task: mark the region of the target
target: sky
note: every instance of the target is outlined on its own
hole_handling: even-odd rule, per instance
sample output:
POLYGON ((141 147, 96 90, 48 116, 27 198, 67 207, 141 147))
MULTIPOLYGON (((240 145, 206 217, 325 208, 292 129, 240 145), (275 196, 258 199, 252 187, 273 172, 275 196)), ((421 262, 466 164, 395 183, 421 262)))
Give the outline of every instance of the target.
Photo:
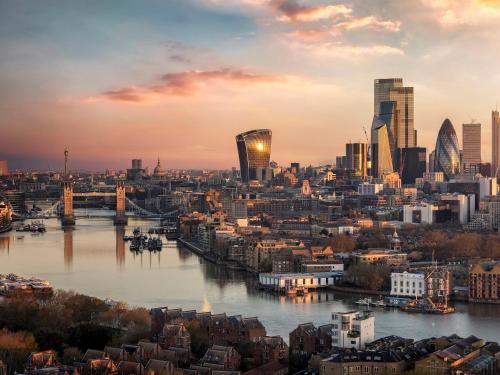
POLYGON ((70 150, 70 168, 98 170, 127 168, 132 158, 140 158, 152 168, 160 156, 163 168, 228 168, 238 165, 234 136, 240 132, 258 128, 269 128, 273 130, 272 159, 284 166, 297 161, 303 165, 332 163, 337 155, 343 155, 346 142, 366 141, 363 128, 370 129, 373 116, 373 81, 377 78, 403 77, 405 85, 415 87, 415 127, 418 131, 419 145, 432 150, 440 126, 445 118, 450 118, 461 142, 461 123, 482 122, 482 159, 490 162, 491 114, 500 95, 500 0, 359 0, 345 1, 323 0, 148 0, 134 1, 0 0, 0 159, 8 159, 11 168, 62 169, 64 147, 70 150))

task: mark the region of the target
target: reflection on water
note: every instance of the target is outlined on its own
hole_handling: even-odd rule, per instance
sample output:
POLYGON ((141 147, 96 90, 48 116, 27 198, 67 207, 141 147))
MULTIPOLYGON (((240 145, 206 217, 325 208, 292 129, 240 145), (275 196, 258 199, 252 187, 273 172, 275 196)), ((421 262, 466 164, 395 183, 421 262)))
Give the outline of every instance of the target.
POLYGON ((68 270, 72 268, 71 267, 73 262, 73 228, 70 227, 63 229, 64 233, 64 262, 68 270))
POLYGON ((125 243, 124 239, 125 233, 125 227, 123 226, 117 226, 115 227, 116 237, 116 262, 117 266, 122 270, 125 262, 125 243))
MULTIPOLYGON (((359 309, 355 302, 359 297, 328 291, 322 291, 294 297, 282 296, 258 290, 256 276, 231 270, 206 262, 174 242, 165 241, 162 252, 133 253, 129 249, 129 244, 123 241, 124 234, 129 235, 134 227, 140 227, 146 231, 151 226, 157 225, 156 221, 141 220, 131 218, 127 227, 114 226, 111 219, 88 219, 78 219, 74 229, 62 230, 59 221, 54 219, 46 220, 47 232, 39 235, 8 233, 0 235, 0 273, 16 273, 28 276, 37 276, 48 280, 57 288, 71 289, 102 298, 108 297, 126 302, 133 306, 165 306, 252 316, 258 316, 265 325, 269 334, 280 334, 285 338, 299 323, 312 322, 317 325, 329 323, 332 312, 359 309)), ((385 309, 375 309, 377 337, 390 334, 418 338, 455 333, 465 336, 472 334, 491 340, 500 341, 500 306, 458 304, 456 313, 448 316, 434 316, 403 313, 399 310, 385 309)))
POLYGON ((0 251, 6 251, 8 254, 10 250, 10 245, 11 237, 9 236, 2 236, 4 237, 0 237, 0 251))

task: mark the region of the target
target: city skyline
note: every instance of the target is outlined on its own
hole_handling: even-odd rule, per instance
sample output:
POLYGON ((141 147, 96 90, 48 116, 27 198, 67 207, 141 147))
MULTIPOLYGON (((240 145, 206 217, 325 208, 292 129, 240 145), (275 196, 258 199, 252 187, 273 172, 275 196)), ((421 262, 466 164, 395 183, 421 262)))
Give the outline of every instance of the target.
MULTIPOLYGON (((165 168, 202 168, 225 169, 239 166, 233 141, 235 135, 250 129, 270 128, 274 134, 272 159, 281 164, 297 161, 303 165, 332 163, 343 152, 346 142, 366 142, 363 127, 370 129, 373 112, 373 80, 380 78, 402 77, 407 85, 415 88, 415 127, 418 131, 418 144, 431 152, 441 123, 447 117, 455 124, 469 123, 473 118, 482 125, 482 160, 491 161, 491 112, 495 107, 500 72, 495 65, 497 31, 495 26, 500 18, 499 2, 467 0, 460 7, 449 1, 382 2, 296 1, 247 0, 242 3, 229 0, 196 0, 146 4, 126 3, 118 10, 103 3, 72 7, 58 0, 43 5, 32 2, 0 3, 0 76, 3 114, 0 125, 5 141, 0 158, 9 160, 10 168, 61 169, 61 151, 66 146, 72 151, 72 168, 79 169, 125 168, 131 158, 142 158, 152 169, 159 155, 165 168)), ((460 127, 457 136, 462 139, 460 127)))

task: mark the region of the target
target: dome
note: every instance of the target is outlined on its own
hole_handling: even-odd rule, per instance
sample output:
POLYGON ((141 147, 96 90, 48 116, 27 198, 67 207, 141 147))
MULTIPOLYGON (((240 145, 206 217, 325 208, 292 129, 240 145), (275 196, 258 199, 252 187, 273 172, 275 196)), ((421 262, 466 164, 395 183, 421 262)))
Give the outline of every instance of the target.
POLYGON ((155 168, 154 169, 154 173, 153 171, 154 176, 164 176, 166 173, 161 166, 160 159, 158 158, 157 164, 155 168))
POLYGON ((460 172, 460 153, 458 139, 454 127, 449 119, 445 119, 439 131, 436 142, 435 155, 435 172, 443 172, 446 179, 448 180, 460 172))

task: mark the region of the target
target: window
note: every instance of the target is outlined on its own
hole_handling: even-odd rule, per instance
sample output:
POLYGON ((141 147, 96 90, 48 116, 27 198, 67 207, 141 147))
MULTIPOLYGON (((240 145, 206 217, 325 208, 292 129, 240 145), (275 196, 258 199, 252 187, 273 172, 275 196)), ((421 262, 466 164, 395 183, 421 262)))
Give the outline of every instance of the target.
POLYGON ((379 372, 379 368, 375 366, 373 369, 374 374, 375 373, 378 373, 379 372))
POLYGON ((367 373, 369 372, 369 367, 367 366, 364 367, 364 372, 367 373))

